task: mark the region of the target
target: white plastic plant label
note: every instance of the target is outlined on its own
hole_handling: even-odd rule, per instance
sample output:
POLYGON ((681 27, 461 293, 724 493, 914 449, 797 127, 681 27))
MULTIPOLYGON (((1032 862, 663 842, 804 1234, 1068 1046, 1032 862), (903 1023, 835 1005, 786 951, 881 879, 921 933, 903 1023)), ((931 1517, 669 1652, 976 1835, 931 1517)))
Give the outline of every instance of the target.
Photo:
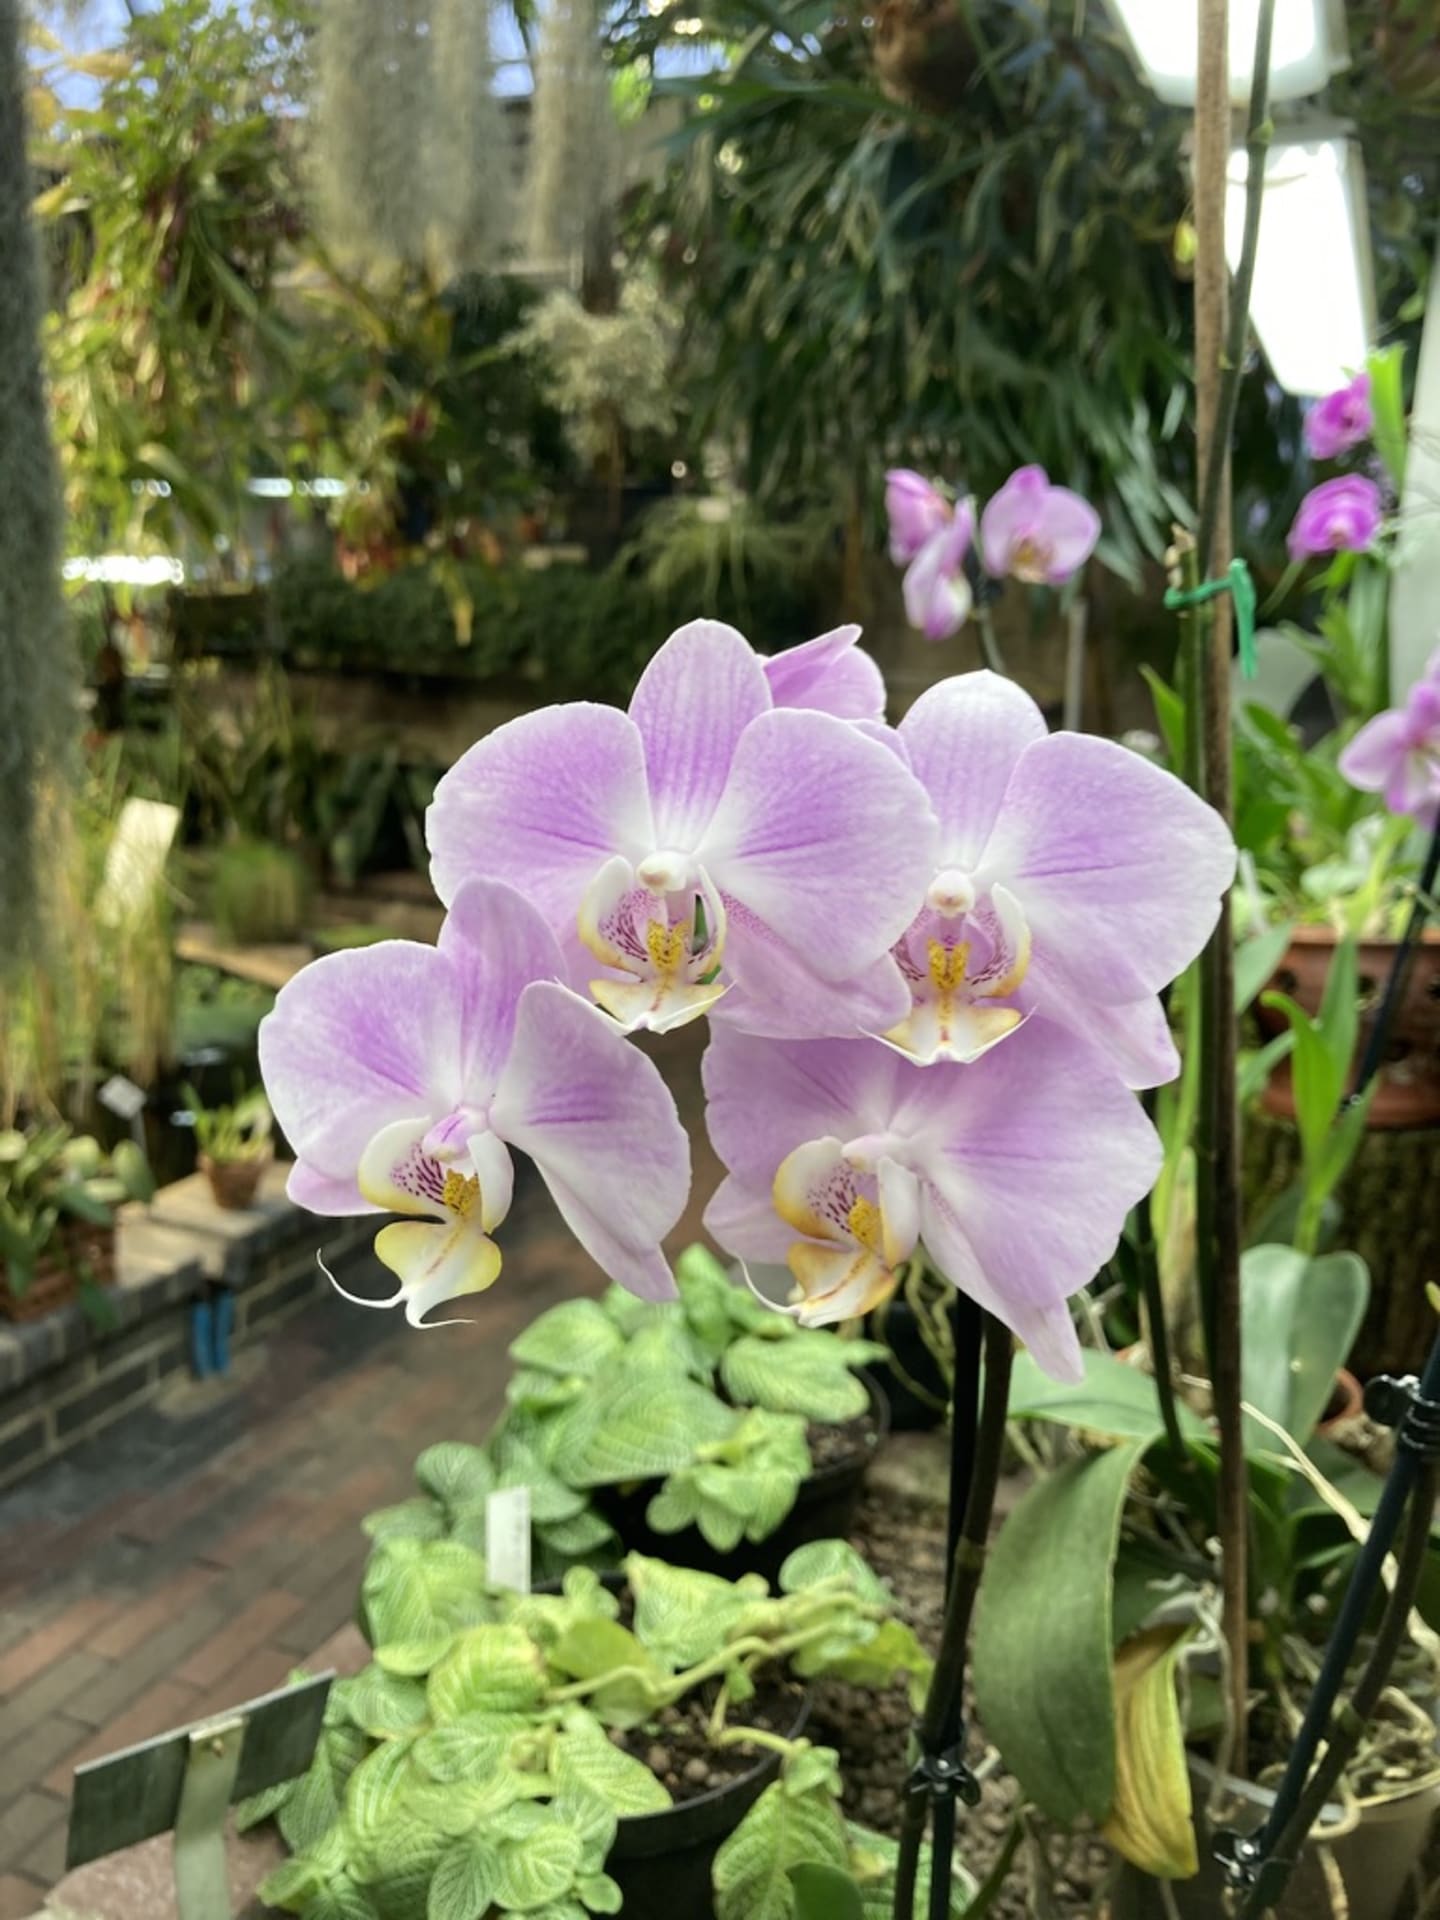
POLYGON ((486 1561, 490 1584, 525 1594, 531 1590, 531 1500, 529 1486, 520 1485, 489 1494, 486 1504, 486 1561))
POLYGON ((119 1118, 128 1121, 135 1119, 144 1109, 147 1097, 145 1091, 124 1075, 116 1074, 108 1079, 98 1090, 97 1098, 104 1107, 119 1118))

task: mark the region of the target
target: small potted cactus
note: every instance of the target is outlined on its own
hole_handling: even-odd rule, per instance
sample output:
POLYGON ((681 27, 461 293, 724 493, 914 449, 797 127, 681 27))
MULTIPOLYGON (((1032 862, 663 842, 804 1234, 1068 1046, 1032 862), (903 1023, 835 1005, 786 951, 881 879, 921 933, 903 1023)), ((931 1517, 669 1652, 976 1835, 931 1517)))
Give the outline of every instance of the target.
POLYGON ((74 1134, 69 1125, 58 1123, 0 1132, 0 1318, 27 1321, 52 1311, 80 1293, 83 1300, 113 1279, 115 1208, 127 1199, 149 1199, 154 1187, 143 1152, 134 1142, 123 1141, 107 1156, 94 1138, 74 1134))
POLYGON ((228 1105, 206 1108, 193 1086, 183 1090, 194 1128, 199 1166, 206 1176, 216 1205, 225 1210, 242 1210, 252 1205, 263 1173, 273 1157, 271 1109, 261 1088, 244 1092, 237 1086, 235 1099, 228 1105))

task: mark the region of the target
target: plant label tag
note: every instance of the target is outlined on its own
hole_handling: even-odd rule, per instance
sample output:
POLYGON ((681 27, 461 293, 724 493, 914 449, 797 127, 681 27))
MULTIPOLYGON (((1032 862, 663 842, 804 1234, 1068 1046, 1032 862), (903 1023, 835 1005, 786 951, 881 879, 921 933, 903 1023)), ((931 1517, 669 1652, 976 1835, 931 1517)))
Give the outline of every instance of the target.
POLYGON ((527 1595, 531 1588, 531 1499, 529 1486, 521 1485, 489 1494, 486 1504, 486 1559, 488 1578, 493 1585, 527 1595))
POLYGON ((145 1091, 124 1075, 116 1074, 110 1078, 99 1088, 97 1096, 101 1104, 112 1113, 123 1120, 132 1121, 144 1110, 147 1097, 145 1091))

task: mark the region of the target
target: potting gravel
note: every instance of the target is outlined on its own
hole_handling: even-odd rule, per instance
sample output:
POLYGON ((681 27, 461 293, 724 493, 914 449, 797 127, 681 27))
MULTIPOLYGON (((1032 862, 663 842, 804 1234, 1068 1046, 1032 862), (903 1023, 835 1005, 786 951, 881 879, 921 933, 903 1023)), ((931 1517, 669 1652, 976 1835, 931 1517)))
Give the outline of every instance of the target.
MULTIPOLYGON (((846 1787, 846 1812, 870 1827, 892 1834, 898 1832, 913 1717, 903 1686, 878 1697, 874 1691, 827 1681, 819 1687, 809 1732, 840 1751, 846 1787)), ((897 1500, 894 1487, 864 1493, 851 1540, 894 1591, 900 1612, 932 1653, 935 1649, 943 1611, 945 1540, 943 1512, 934 1506, 897 1500)), ((1053 1834, 1036 1829, 1015 1857, 1007 1887, 991 1909, 994 1920, 1076 1920, 1095 1911, 1094 1896, 1104 1879, 1109 1855, 1094 1839, 1053 1834)), ((1020 1796, 1016 1781, 1003 1770, 974 1718, 967 1688, 967 1758, 971 1767, 986 1766, 981 1804, 973 1810, 960 1806, 957 1824, 957 1857, 977 1881, 982 1881, 1006 1840, 1020 1796)))

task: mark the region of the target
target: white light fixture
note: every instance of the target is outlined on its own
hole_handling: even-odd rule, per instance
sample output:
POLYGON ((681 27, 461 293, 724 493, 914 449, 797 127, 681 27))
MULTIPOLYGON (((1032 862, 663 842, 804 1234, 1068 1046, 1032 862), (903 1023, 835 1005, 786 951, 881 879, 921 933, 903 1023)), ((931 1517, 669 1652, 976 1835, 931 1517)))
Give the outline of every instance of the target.
MULTIPOLYGON (((1277 0, 1273 31, 1270 85, 1271 101, 1291 100, 1318 93, 1332 74, 1349 64, 1344 0, 1277 0)), ((1195 103, 1199 0, 1110 0, 1111 6, 1151 87, 1162 100, 1178 106, 1195 103)), ((1249 100, 1259 0, 1229 0, 1230 96, 1237 106, 1249 100)))
MULTIPOLYGON (((1250 315, 1278 383, 1292 394, 1318 397, 1340 386, 1362 368, 1376 334, 1376 313, 1363 164, 1357 143, 1334 132, 1277 140, 1268 151, 1250 315)), ((1232 150, 1227 177, 1226 246, 1232 272, 1238 265, 1243 235, 1248 159, 1244 148, 1232 150)))
POLYGON ((64 563, 62 573, 65 580, 114 585, 153 586, 183 584, 186 578, 184 565, 180 560, 161 555, 139 556, 116 553, 75 558, 64 563))

